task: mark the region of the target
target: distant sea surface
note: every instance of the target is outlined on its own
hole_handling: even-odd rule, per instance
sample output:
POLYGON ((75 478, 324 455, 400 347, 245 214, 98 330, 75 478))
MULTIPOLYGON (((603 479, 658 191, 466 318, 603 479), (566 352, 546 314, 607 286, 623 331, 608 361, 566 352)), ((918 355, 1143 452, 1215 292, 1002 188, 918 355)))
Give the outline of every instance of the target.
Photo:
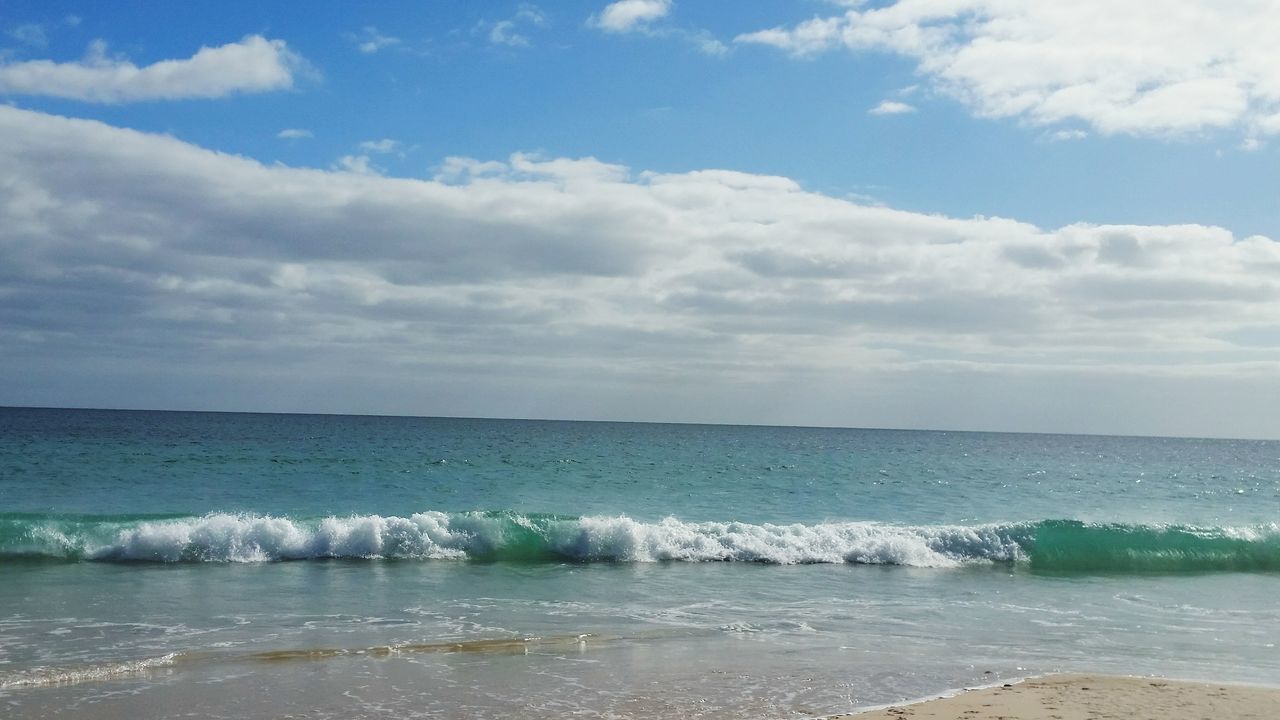
POLYGON ((1265 441, 543 421, 0 408, 0 716, 17 719, 194 717, 422 718, 780 718, 822 715, 1045 672, 1079 670, 1280 684, 1280 443, 1265 441))

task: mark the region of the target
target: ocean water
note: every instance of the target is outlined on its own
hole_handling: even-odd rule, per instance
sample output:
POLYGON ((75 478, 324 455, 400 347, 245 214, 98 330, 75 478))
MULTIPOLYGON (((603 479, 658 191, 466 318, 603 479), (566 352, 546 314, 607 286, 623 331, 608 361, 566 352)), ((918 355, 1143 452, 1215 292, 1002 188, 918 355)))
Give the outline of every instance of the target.
POLYGON ((372 417, 24 409, 0 409, 0 718, 308 717, 323 718, 802 717, 824 715, 1033 674, 1080 670, 1280 684, 1280 446, 1278 442, 835 429, 372 417))

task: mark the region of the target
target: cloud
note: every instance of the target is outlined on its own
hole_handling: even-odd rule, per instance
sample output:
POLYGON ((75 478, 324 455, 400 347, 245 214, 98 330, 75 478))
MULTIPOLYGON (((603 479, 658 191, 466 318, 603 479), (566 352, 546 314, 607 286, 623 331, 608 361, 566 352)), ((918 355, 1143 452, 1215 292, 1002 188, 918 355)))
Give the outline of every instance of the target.
POLYGON ((1088 137, 1088 132, 1077 129, 1065 129, 1055 131, 1050 134, 1050 139, 1056 141, 1064 141, 1079 140, 1088 137))
POLYGON ((385 48, 397 46, 401 43, 400 38, 381 34, 375 26, 366 26, 358 33, 347 33, 346 38, 355 44, 359 51, 366 54, 374 54, 385 48))
MULTIPOLYGON (((106 388, 218 389, 200 401, 289 409, 289 397, 311 397, 311 409, 597 417, 937 425, 972 403, 993 412, 986 427, 1061 428, 1012 424, 1014 416, 1045 417, 1041 403, 1075 405, 1090 395, 1114 400, 1143 390, 1152 430, 1225 433, 1258 419, 1275 432, 1275 346, 1280 343, 1280 245, 1265 237, 1238 237, 1218 226, 1073 224, 1051 230, 1003 218, 953 218, 865 205, 806 190, 791 179, 727 171, 643 172, 589 158, 551 158, 518 153, 502 160, 446 159, 430 180, 379 176, 364 155, 347 156, 332 171, 269 165, 160 136, 8 107, 0 110, 0 371, 44 380, 23 387, 61 388, 104 403, 106 388), (1161 391, 1219 398, 1178 426, 1153 401, 1161 391)), ((1105 424, 1064 429, 1125 430, 1105 424)))
POLYGON ((622 0, 608 5, 602 12, 589 18, 587 25, 611 33, 634 33, 653 38, 674 38, 685 42, 704 55, 720 58, 726 56, 731 48, 706 30, 664 26, 656 23, 668 15, 673 3, 668 0, 622 0))
POLYGON ((801 57, 840 48, 891 52, 916 60, 918 72, 983 117, 1016 118, 1038 126, 1081 121, 1102 135, 1170 136, 1231 127, 1252 135, 1278 132, 1266 119, 1280 111, 1280 46, 1273 41, 1280 33, 1280 9, 1273 3, 1219 3, 1202 0, 1116 3, 1100 0, 1050 4, 1033 0, 965 0, 949 3, 900 0, 879 7, 858 6, 840 15, 813 18, 790 27, 775 27, 737 36, 736 43, 769 45, 801 57))
POLYGON ((107 57, 105 43, 97 41, 91 45, 85 59, 77 62, 62 63, 40 60, 0 64, 0 94, 36 95, 57 97, 99 103, 119 103, 162 99, 215 98, 238 93, 254 93, 293 88, 295 76, 305 65, 300 56, 289 50, 284 41, 251 35, 238 42, 212 48, 204 46, 189 59, 160 61, 141 68, 126 60, 107 57))
POLYGON ((394 139, 385 138, 378 140, 370 140, 361 142, 358 146, 360 150, 372 153, 384 154, 392 152, 400 147, 400 143, 394 139))
POLYGON ((35 47, 45 47, 48 42, 47 35, 45 29, 42 25, 32 23, 30 24, 24 24, 11 29, 5 34, 21 43, 35 47))
POLYGON ((332 169, 360 175, 377 175, 381 172, 375 167, 370 164, 370 158, 366 155, 343 155, 333 164, 332 169))
POLYGON ((869 110, 868 113, 874 115, 891 115, 911 113, 917 112, 914 106, 902 102, 889 100, 885 100, 869 110))
POLYGON ((537 6, 526 3, 522 3, 515 14, 509 18, 492 23, 482 20, 477 26, 477 30, 487 30, 487 36, 490 43, 512 47, 530 47, 529 37, 520 31, 525 28, 543 28, 548 24, 544 14, 537 6))
POLYGON ((677 35, 693 45, 702 54, 714 57, 725 57, 729 52, 729 46, 705 31, 693 31, 674 29, 669 32, 677 35))
POLYGON ((286 128, 277 133, 277 138, 292 140, 314 138, 314 133, 310 130, 295 128, 286 128))
POLYGON ((488 37, 490 42, 496 44, 508 45, 515 47, 529 47, 529 42, 527 37, 515 32, 515 23, 510 20, 503 20, 495 23, 490 29, 488 37))
POLYGON ((665 17, 670 11, 672 4, 671 0, 619 0, 608 5, 598 14, 589 19, 589 24, 604 31, 623 33, 642 29, 654 21, 665 17))

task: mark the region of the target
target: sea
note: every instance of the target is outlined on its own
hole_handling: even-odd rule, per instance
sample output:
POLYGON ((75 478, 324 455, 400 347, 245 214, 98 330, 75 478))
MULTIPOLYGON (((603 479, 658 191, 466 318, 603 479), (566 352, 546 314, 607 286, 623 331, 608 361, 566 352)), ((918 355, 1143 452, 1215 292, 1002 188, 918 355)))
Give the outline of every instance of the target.
POLYGON ((794 718, 824 716, 1061 670, 1280 685, 1280 443, 1272 441, 857 429, 355 416, 0 408, 0 718, 67 718, 794 718))

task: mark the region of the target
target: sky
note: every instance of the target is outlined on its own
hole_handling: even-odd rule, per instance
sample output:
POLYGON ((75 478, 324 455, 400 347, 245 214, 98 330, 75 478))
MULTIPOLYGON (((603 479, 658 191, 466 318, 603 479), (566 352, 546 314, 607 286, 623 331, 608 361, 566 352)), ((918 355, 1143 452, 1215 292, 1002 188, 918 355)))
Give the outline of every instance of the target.
POLYGON ((7 2, 0 4, 0 405, 394 414, 1280 438, 1280 12, 1280 0, 1045 3, 1029 0, 451 2, 7 2))

